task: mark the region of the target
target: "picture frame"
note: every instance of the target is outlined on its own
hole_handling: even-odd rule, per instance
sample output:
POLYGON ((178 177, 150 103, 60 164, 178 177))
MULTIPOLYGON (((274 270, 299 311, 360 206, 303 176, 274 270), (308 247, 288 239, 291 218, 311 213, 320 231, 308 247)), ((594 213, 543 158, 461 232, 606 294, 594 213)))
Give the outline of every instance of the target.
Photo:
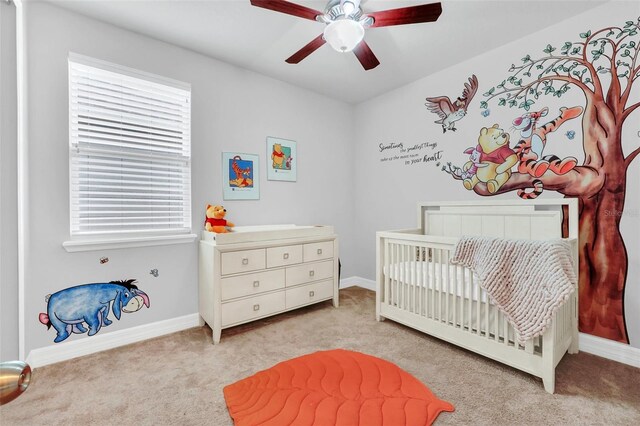
POLYGON ((297 182, 297 145, 295 141, 274 137, 267 137, 266 141, 267 149, 267 154, 266 158, 267 164, 267 180, 282 181, 297 182))
POLYGON ((259 200, 260 181, 259 164, 259 156, 255 154, 240 153, 234 152, 222 152, 222 172, 223 200, 259 200))

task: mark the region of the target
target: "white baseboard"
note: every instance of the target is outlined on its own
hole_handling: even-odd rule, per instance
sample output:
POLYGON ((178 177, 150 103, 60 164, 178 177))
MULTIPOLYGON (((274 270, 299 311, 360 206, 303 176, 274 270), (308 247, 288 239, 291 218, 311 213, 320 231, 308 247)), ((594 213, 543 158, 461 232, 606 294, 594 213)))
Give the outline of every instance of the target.
POLYGON ((356 276, 351 276, 353 277, 348 277, 340 280, 340 288, 346 288, 354 286, 362 287, 363 288, 374 291, 376 290, 376 285, 375 281, 360 277, 356 276))
POLYGON ((143 325, 89 337, 79 340, 51 345, 46 347, 31 350, 26 361, 32 368, 36 368, 55 363, 126 345, 199 326, 199 315, 195 313, 184 316, 143 325))
POLYGON ((622 343, 582 333, 579 333, 579 350, 588 353, 640 368, 640 349, 622 343))

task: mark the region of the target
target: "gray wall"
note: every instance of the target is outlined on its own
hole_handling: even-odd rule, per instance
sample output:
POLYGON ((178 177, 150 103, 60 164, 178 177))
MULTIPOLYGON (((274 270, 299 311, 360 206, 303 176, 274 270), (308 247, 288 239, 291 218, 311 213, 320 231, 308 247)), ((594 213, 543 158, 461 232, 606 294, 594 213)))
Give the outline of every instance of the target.
MULTIPOLYGON (((417 227, 416 203, 422 201, 445 201, 478 200, 483 198, 464 188, 462 184, 440 169, 448 162, 461 167, 468 159, 465 149, 476 146, 480 129, 497 123, 511 135, 511 147, 517 143, 520 134, 511 128, 513 120, 525 112, 521 109, 498 106, 497 98, 489 103, 489 116, 481 116, 480 101, 488 99, 482 94, 509 76, 507 71, 512 63, 518 63, 527 54, 539 59, 546 45, 561 46, 563 42, 579 40, 579 34, 589 29, 593 31, 610 26, 624 26, 625 21, 637 19, 640 5, 628 2, 611 2, 479 56, 358 105, 356 109, 355 125, 359 130, 356 139, 356 188, 375 188, 375 192, 363 190, 355 192, 355 214, 358 220, 355 225, 356 257, 353 271, 355 275, 370 279, 375 279, 375 231, 417 227), (457 131, 443 133, 441 125, 433 123, 440 118, 425 107, 425 98, 445 95, 453 99, 462 93, 463 85, 473 73, 479 80, 478 92, 470 104, 466 116, 456 123, 457 131), (379 144, 403 144, 405 149, 425 143, 438 144, 436 148, 418 149, 420 159, 441 151, 441 161, 406 163, 404 159, 381 161, 394 155, 402 155, 397 148, 380 152, 379 144)), ((627 327, 632 346, 640 347, 640 244, 640 162, 637 158, 628 171, 625 208, 620 227, 629 256, 629 267, 625 292, 625 311, 627 327)), ((557 131, 548 135, 544 155, 574 156, 581 165, 585 154, 582 145, 582 121, 581 117, 564 123, 557 131), (568 130, 576 132, 572 139, 566 135, 568 130)), ((561 107, 585 106, 584 94, 574 86, 564 97, 541 96, 531 108, 532 113, 548 106, 550 112, 540 123, 546 123, 556 117, 561 107)), ((627 154, 640 145, 640 137, 637 133, 640 111, 635 111, 626 121, 622 132, 623 148, 627 154)), ((551 189, 543 191, 541 199, 563 197, 551 189)), ((629 104, 640 100, 640 91, 634 87, 629 104)), ((515 191, 495 197, 517 201, 515 191)))
MULTIPOLYGON (((234 151, 260 154, 261 160, 261 200, 225 202, 229 219, 239 225, 282 223, 334 225, 339 235, 345 276, 351 275, 352 186, 348 183, 352 175, 352 106, 225 63, 42 3, 27 3, 28 118, 29 144, 28 199, 29 205, 25 288, 26 308, 26 352, 52 344, 55 333, 38 322, 38 314, 46 310, 45 295, 74 285, 116 279, 137 278, 141 289, 150 294, 151 306, 131 315, 125 315, 100 334, 197 312, 197 243, 156 247, 72 253, 65 252, 61 244, 69 238, 68 111, 67 56, 73 52, 190 83, 192 87, 192 173, 193 227, 196 232, 202 228, 205 203, 222 203, 221 174, 221 151, 234 151), (266 181, 266 136, 275 136, 298 141, 298 183, 266 181), (155 279, 148 272, 158 267, 160 275, 155 279), (101 256, 109 256, 110 262, 100 265, 101 256)), ((85 339, 87 335, 76 335, 67 340, 85 339)))
POLYGON ((17 242, 17 151, 16 136, 17 130, 16 121, 17 117, 16 72, 16 10, 14 6, 3 1, 0 4, 0 360, 5 361, 18 358, 18 295, 17 242))

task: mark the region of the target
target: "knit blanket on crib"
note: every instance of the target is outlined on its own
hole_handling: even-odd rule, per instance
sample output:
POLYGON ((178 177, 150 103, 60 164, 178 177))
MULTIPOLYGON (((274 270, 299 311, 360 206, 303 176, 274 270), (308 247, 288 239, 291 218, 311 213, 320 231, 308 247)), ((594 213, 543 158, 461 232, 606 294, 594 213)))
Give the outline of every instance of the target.
POLYGON ((470 268, 477 275, 479 284, 488 294, 495 304, 505 315, 517 333, 516 338, 520 344, 532 338, 542 335, 551 322, 553 315, 569 297, 578 285, 572 259, 570 243, 562 240, 533 241, 525 240, 512 240, 483 237, 462 237, 458 242, 451 262, 470 268))

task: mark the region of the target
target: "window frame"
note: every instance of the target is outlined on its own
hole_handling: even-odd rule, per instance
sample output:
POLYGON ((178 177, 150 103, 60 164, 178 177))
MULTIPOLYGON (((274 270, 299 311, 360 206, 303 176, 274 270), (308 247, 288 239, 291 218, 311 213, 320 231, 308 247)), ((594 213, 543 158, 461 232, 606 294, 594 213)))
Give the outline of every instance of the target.
POLYGON ((69 252, 151 246, 186 243, 193 242, 198 235, 193 234, 192 205, 192 188, 191 169, 192 165, 191 142, 191 85, 186 83, 138 70, 70 52, 68 58, 68 97, 67 101, 69 110, 67 147, 69 151, 69 240, 62 243, 65 250, 69 252), (184 195, 188 197, 186 205, 188 209, 183 229, 155 230, 154 229, 116 232, 111 233, 102 232, 80 235, 73 235, 73 203, 74 183, 72 177, 73 161, 77 157, 76 153, 77 149, 72 145, 72 99, 71 68, 72 63, 95 68, 105 71, 116 73, 129 77, 143 80, 155 84, 159 84, 190 92, 188 104, 189 112, 189 135, 188 142, 189 154, 187 163, 188 181, 184 195))

